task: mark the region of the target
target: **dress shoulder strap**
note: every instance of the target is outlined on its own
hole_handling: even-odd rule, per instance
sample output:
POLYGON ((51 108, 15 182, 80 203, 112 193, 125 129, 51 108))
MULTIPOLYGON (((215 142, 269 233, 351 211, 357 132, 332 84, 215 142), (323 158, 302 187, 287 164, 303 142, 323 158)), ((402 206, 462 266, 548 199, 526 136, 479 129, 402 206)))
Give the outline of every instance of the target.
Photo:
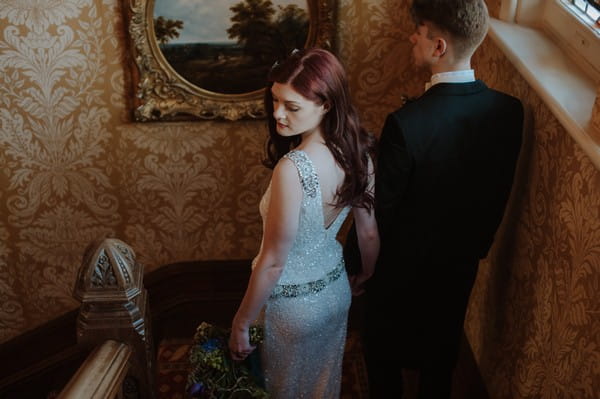
POLYGON ((299 176, 303 191, 307 197, 313 198, 317 196, 317 192, 319 188, 319 180, 311 160, 305 152, 300 150, 292 150, 283 157, 290 159, 295 165, 298 171, 299 176))

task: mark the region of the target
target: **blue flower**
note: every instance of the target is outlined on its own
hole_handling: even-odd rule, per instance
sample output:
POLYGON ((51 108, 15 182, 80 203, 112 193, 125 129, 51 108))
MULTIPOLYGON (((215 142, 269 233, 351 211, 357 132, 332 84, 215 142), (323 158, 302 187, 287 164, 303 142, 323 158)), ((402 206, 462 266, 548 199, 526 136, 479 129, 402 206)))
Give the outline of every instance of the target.
POLYGON ((207 352, 211 352, 219 348, 219 340, 215 338, 213 338, 208 340, 201 345, 202 349, 207 352))
POLYGON ((197 382, 199 383, 195 383, 190 387, 189 392, 190 396, 195 397, 200 397, 205 390, 205 388, 204 384, 201 383, 203 382, 197 382))

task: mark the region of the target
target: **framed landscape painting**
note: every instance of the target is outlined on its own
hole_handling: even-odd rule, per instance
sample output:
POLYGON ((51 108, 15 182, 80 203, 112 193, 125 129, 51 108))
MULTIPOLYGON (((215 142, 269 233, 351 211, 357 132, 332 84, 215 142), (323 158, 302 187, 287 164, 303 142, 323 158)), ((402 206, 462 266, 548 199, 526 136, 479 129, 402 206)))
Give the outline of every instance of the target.
POLYGON ((332 19, 332 3, 328 1, 258 0, 131 0, 131 17, 129 27, 137 70, 135 82, 136 95, 134 118, 139 121, 195 119, 223 119, 230 120, 265 117, 262 100, 268 72, 274 62, 283 58, 295 49, 315 46, 331 48, 334 26, 332 19))

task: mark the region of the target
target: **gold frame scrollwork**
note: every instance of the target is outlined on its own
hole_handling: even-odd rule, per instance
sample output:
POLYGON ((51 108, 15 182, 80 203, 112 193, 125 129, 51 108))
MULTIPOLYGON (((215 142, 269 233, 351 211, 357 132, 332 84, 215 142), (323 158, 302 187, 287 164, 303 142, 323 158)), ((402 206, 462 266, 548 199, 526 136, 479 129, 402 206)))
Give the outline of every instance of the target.
MULTIPOLYGON (((263 100, 264 89, 241 94, 222 94, 208 91, 189 82, 178 74, 166 60, 159 48, 153 29, 153 13, 155 0, 129 0, 128 19, 132 53, 135 65, 132 82, 135 90, 134 109, 134 120, 142 122, 164 120, 201 119, 221 119, 233 121, 241 119, 257 119, 266 117, 262 100, 263 100)), ((333 45, 335 32, 334 14, 335 0, 306 0, 309 12, 310 24, 307 41, 305 47, 321 47, 331 49, 333 45)))

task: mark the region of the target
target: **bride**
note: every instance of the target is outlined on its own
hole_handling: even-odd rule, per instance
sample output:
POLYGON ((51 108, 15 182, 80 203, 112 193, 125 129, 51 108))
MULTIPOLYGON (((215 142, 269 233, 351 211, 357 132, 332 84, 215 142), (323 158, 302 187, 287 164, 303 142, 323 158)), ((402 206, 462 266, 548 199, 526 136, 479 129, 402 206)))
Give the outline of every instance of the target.
POLYGON ((374 182, 373 159, 375 141, 360 125, 356 111, 351 102, 345 72, 334 55, 324 49, 294 50, 283 62, 275 64, 269 74, 265 102, 268 114, 269 134, 266 165, 273 168, 271 181, 260 203, 260 212, 263 219, 263 235, 260 250, 253 262, 253 269, 245 295, 233 320, 229 347, 234 360, 242 360, 255 349, 249 342, 249 327, 258 320, 264 327, 265 338, 260 350, 267 391, 272 398, 340 398, 342 363, 351 293, 360 294, 364 282, 372 275, 379 248, 379 238, 373 209, 374 199, 374 182), (353 213, 362 259, 362 272, 352 278, 350 284, 345 270, 341 245, 335 238, 349 211, 353 213))

